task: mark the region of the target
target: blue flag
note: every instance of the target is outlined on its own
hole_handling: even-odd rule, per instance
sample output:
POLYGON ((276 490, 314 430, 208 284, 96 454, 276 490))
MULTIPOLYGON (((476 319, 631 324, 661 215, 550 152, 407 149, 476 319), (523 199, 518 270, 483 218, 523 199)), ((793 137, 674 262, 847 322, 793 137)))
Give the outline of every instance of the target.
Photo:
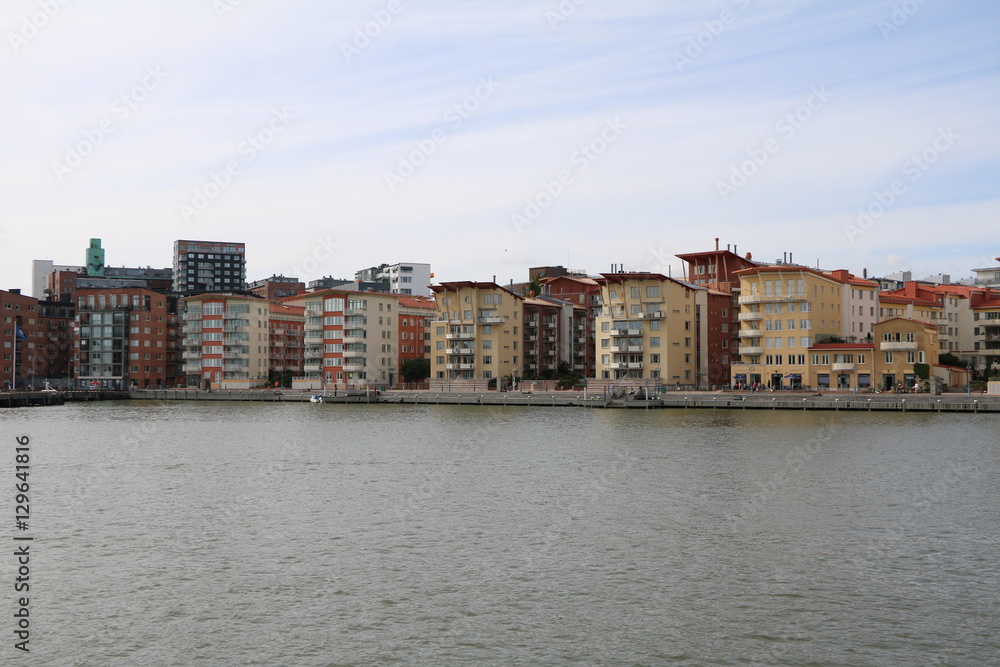
POLYGON ((21 329, 19 325, 15 324, 15 334, 17 339, 24 340, 28 340, 28 338, 21 329))

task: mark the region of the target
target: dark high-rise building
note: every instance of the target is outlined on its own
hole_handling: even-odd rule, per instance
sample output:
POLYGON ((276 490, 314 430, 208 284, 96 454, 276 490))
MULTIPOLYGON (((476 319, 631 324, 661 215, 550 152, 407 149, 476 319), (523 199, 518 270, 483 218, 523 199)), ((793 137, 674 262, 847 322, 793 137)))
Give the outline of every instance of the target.
POLYGON ((203 241, 179 240, 174 243, 173 269, 174 276, 174 292, 192 294, 211 292, 226 292, 243 291, 246 276, 245 253, 245 243, 203 241))

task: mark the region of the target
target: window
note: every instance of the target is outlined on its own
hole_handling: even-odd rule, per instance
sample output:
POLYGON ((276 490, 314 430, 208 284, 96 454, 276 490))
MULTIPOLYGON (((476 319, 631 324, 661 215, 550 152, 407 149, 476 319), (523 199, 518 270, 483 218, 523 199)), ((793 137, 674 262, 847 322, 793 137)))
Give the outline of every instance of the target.
POLYGON ((660 354, 657 354, 653 353, 655 354, 650 354, 650 363, 656 364, 660 363, 660 354))
POLYGON ((658 285, 646 286, 646 298, 660 298, 660 286, 658 285))
POLYGON ((650 337, 649 342, 650 340, 650 347, 660 347, 660 337, 650 337))

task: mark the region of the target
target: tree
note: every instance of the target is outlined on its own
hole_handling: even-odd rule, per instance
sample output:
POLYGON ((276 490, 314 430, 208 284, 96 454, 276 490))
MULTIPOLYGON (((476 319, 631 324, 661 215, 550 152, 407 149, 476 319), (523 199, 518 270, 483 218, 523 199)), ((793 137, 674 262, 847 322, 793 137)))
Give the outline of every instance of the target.
POLYGON ((922 380, 928 380, 930 376, 930 368, 929 364, 923 363, 915 363, 913 367, 914 369, 914 373, 922 380))
POLYGON ((965 367, 967 364, 959 357, 949 352, 950 353, 943 353, 939 355, 939 364, 944 366, 965 367))
POLYGON ((411 358, 403 362, 401 369, 401 375, 404 382, 419 382, 425 380, 430 376, 431 368, 430 360, 423 358, 411 358))

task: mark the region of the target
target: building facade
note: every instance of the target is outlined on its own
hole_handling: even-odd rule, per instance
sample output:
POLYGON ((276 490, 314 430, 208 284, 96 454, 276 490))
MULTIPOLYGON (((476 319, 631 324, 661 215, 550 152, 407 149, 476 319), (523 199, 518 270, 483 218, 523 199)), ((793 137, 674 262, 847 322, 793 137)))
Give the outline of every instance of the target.
POLYGON ((431 388, 483 388, 493 380, 510 380, 515 382, 524 376, 523 353, 521 348, 523 303, 524 298, 492 282, 451 282, 433 286, 437 307, 435 319, 431 324, 431 388))
POLYGON ((694 389, 698 381, 698 349, 696 296, 700 290, 681 282, 656 273, 604 273, 600 279, 602 310, 597 319, 596 379, 622 386, 654 386, 662 384, 694 389))
POLYGON ((266 383, 269 379, 270 343, 269 339, 270 313, 268 302, 260 297, 231 293, 191 295, 182 299, 183 341, 184 372, 187 386, 216 389, 242 389, 266 383))
POLYGON ((394 386, 399 377, 397 341, 398 295, 386 293, 370 293, 331 289, 323 290, 285 299, 283 303, 304 308, 303 375, 292 385, 304 388, 320 388, 385 387, 394 386))
POLYGON ((98 289, 77 289, 74 335, 73 376, 80 385, 119 388, 135 387, 148 388, 175 386, 179 379, 177 298, 142 288, 98 289))
POLYGON ((736 272, 741 278, 740 310, 740 335, 739 361, 733 364, 733 379, 736 383, 775 388, 796 388, 808 381, 808 367, 810 348, 816 343, 840 340, 843 330, 843 285, 832 277, 814 269, 788 265, 758 266, 736 272))

